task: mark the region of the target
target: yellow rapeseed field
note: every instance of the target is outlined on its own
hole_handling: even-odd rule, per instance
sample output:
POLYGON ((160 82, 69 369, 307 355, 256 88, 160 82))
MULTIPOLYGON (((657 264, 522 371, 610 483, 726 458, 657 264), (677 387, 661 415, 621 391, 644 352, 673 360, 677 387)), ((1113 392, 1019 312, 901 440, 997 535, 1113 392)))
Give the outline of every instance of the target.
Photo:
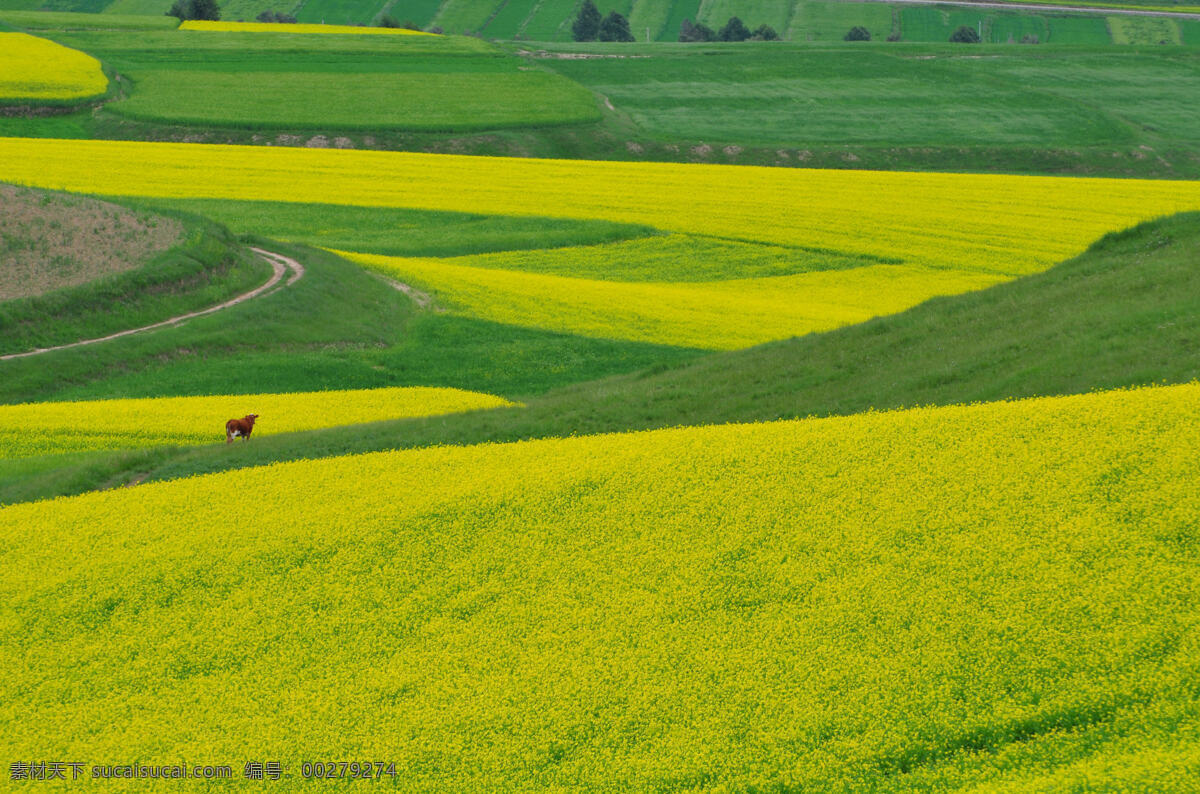
POLYGON ((347 25, 304 24, 304 23, 289 24, 244 22, 187 20, 179 26, 179 30, 219 32, 255 32, 305 34, 425 35, 435 35, 423 31, 400 28, 366 27, 347 25))
POLYGON ((486 394, 449 388, 396 387, 388 388, 273 394, 257 394, 36 403, 0 406, 0 459, 79 451, 225 442, 225 421, 250 414, 259 414, 253 433, 257 436, 400 418, 429 416, 511 405, 507 400, 486 394))
POLYGON ((1200 566, 1196 566, 1200 384, 1027 401, 467 447, 448 447, 289 463, 0 509, 0 730, 9 759, 218 763, 277 760, 298 780, 307 761, 394 761, 395 782, 407 790, 1183 791, 1199 788, 1200 566))
POLYGON ((1101 235, 1150 218, 1200 208, 1200 182, 861 171, 473 157, 408 153, 103 141, 0 139, 0 181, 99 194, 177 198, 222 198, 461 211, 473 213, 599 219, 647 225, 668 231, 886 259, 897 267, 868 266, 819 277, 764 280, 756 285, 721 284, 729 305, 714 308, 715 295, 701 283, 666 292, 652 288, 620 291, 586 281, 527 279, 480 273, 422 262, 402 265, 425 270, 431 284, 470 311, 492 318, 520 315, 522 324, 653 341, 725 348, 856 322, 877 313, 901 311, 932 296, 973 289, 1044 269, 1080 252, 1101 235), (540 313, 487 305, 482 290, 494 287, 524 306, 553 304, 540 313), (726 333, 703 339, 724 316, 730 324, 726 333), (581 315, 568 326, 550 319, 566 312, 581 315), (752 315, 763 331, 748 328, 752 315))
POLYGON ((901 311, 934 296, 956 294, 993 285, 1006 279, 998 274, 902 265, 882 265, 781 276, 692 283, 634 283, 576 278, 452 264, 457 260, 395 257, 339 252, 344 256, 387 275, 435 291, 440 299, 471 315, 507 324, 535 327, 593 337, 621 339, 704 349, 735 349, 863 321, 879 315, 901 311))
POLYGON ((665 230, 897 258, 911 263, 1014 275, 1038 271, 1079 252, 1099 236, 1149 218, 1200 207, 1200 182, 998 175, 887 172, 461 156, 372 151, 133 142, 0 138, 0 180, 42 187, 112 195, 187 198, 225 198, 443 210, 490 214, 604 219, 650 225, 665 230))
POLYGON ((107 91, 108 80, 96 59, 84 53, 61 45, 49 40, 22 33, 0 32, 0 100, 75 100, 102 95, 107 91))

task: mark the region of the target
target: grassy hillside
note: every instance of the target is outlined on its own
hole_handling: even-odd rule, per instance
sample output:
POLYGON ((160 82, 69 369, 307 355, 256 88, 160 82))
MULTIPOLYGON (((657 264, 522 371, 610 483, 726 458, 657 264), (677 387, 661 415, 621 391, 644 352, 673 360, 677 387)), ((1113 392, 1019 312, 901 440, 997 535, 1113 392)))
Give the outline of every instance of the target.
POLYGON ((1190 340, 1200 329, 1200 275, 1193 264, 1200 247, 1200 213, 1154 222, 1104 238, 1083 255, 1046 272, 975 293, 930 301, 905 313, 830 332, 731 353, 712 355, 681 365, 662 364, 641 373, 563 388, 526 401, 526 406, 448 422, 404 422, 272 439, 231 457, 202 451, 130 465, 160 479, 294 458, 438 444, 462 444, 736 421, 761 421, 812 415, 849 414, 872 409, 1074 393, 1164 382, 1179 383, 1200 378, 1200 358, 1190 340))
POLYGON ((0 510, 0 617, 12 637, 0 647, 0 724, 16 757, 136 757, 142 762, 269 757, 297 776, 302 760, 343 756, 391 761, 407 786, 475 790, 496 788, 767 789, 911 791, 921 789, 1155 788, 1156 781, 1195 781, 1198 575, 1192 519, 1200 507, 1191 477, 1200 447, 1200 387, 1192 386, 819 420, 400 453, 305 462, 0 510))
POLYGON ((271 266, 241 247, 224 229, 195 216, 166 217, 91 199, 0 185, 3 208, 0 221, 0 354, 15 353, 87 339, 159 322, 167 318, 210 307, 260 286, 270 277, 271 266))

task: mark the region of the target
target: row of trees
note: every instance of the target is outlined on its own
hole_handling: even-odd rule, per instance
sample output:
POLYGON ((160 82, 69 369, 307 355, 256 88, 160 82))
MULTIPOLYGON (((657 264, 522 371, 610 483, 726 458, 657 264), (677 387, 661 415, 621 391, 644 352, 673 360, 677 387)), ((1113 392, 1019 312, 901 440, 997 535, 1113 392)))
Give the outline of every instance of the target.
POLYGON ((636 41, 630 30, 628 19, 617 11, 612 11, 606 16, 602 17, 599 10, 592 0, 585 0, 572 26, 572 33, 575 41, 631 42, 636 41))
POLYGON ((173 4, 166 14, 184 21, 189 20, 196 20, 219 21, 221 14, 217 0, 174 0, 173 4))
POLYGON ((753 41, 775 41, 781 39, 776 31, 768 25, 764 24, 752 31, 735 15, 717 32, 702 23, 694 23, 687 19, 683 21, 678 38, 679 42, 710 42, 715 41, 730 42, 753 41))
MULTIPOLYGON (((949 41, 956 43, 981 43, 981 37, 975 28, 964 25, 959 27, 951 34, 949 41)), ((865 26, 853 26, 844 37, 844 41, 871 41, 871 35, 865 26)), ((1037 43, 1037 38, 1027 36, 1022 39, 1022 43, 1037 43)), ((893 33, 888 36, 888 41, 899 41, 899 34, 893 33)))
MULTIPOLYGON (((592 0, 584 0, 572 27, 574 41, 635 42, 627 17, 616 11, 611 11, 604 17, 592 0)), ((717 32, 705 25, 685 19, 682 24, 678 40, 682 42, 705 42, 774 41, 780 38, 776 31, 765 24, 752 31, 735 15, 717 32)))

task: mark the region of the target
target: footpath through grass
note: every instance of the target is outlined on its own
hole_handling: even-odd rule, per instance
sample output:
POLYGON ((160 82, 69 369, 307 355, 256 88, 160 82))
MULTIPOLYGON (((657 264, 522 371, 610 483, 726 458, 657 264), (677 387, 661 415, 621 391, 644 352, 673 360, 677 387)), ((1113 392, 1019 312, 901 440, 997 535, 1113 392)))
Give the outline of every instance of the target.
POLYGON ((273 269, 266 262, 240 245, 224 228, 197 216, 172 211, 164 215, 79 196, 0 185, 0 198, 4 203, 0 234, 0 354, 12 354, 94 338, 152 324, 187 313, 212 307, 266 283, 273 269))

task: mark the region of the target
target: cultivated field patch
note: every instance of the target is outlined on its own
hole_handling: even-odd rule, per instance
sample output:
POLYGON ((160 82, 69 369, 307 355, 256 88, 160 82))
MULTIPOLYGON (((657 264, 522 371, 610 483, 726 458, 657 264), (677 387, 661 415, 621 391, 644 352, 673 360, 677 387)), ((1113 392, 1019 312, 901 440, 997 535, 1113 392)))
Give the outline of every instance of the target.
POLYGON ((218 21, 186 20, 179 26, 181 30, 227 33, 262 33, 307 34, 376 35, 393 35, 424 36, 435 35, 426 32, 401 28, 391 28, 328 24, 288 24, 218 21))
POLYGON ((903 265, 868 265, 855 268, 790 275, 672 283, 636 283, 541 274, 456 264, 451 260, 390 257, 342 252, 343 256, 391 276, 433 291, 440 300, 470 315, 501 323, 547 329, 591 337, 673 345, 701 349, 735 349, 861 322, 879 315, 896 313, 933 297, 986 288, 1007 278, 994 274, 903 265))
POLYGON ((0 32, 0 104, 26 101, 43 102, 57 102, 84 99, 104 95, 108 86, 108 79, 94 57, 51 41, 24 33, 0 32))
POLYGON ((509 401, 490 395, 448 388, 397 387, 393 388, 266 394, 254 394, 33 403, 0 406, 0 458, 19 458, 69 452, 225 442, 225 421, 251 414, 259 415, 252 435, 259 436, 392 419, 437 415, 511 405, 509 401))

